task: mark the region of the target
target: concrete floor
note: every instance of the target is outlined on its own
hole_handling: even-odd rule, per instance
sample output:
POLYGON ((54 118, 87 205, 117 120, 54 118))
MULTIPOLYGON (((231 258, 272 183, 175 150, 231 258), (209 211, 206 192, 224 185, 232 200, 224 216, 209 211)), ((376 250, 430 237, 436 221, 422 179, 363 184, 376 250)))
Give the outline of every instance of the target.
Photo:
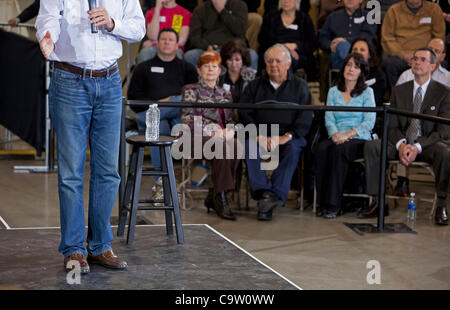
MULTIPOLYGON (((302 212, 296 208, 295 200, 291 200, 285 208, 277 209, 272 222, 260 222, 256 220, 256 203, 250 200, 250 210, 245 211, 234 208, 238 218, 235 222, 223 220, 213 213, 207 213, 202 200, 202 196, 198 195, 194 200, 188 202, 188 210, 182 210, 183 224, 207 224, 258 259, 303 289, 371 289, 450 289, 450 226, 438 227, 429 219, 430 204, 418 202, 418 219, 414 227, 417 234, 366 234, 361 237, 342 223, 376 223, 376 219, 364 220, 357 219, 354 213, 347 213, 333 221, 315 217, 310 208, 302 212), (373 279, 374 267, 366 267, 371 260, 379 261, 381 284, 368 284, 367 278, 373 279)), ((13 165, 43 165, 42 161, 0 159, 0 215, 6 225, 12 228, 41 227, 59 227, 59 210, 57 192, 57 174, 13 173, 13 165)), ((406 201, 401 201, 396 208, 391 208, 391 215, 385 219, 387 223, 406 223, 406 201)), ((164 224, 164 214, 159 211, 140 211, 139 215, 149 223, 156 224, 164 224)), ((432 183, 414 181, 410 186, 419 196, 423 196, 434 189, 432 183)), ((144 181, 143 188, 149 191, 151 186, 150 181, 144 181)), ((112 216, 116 218, 118 213, 116 204, 112 216)), ((88 182, 86 177, 86 199, 88 182)), ((87 165, 86 176, 90 173, 87 165)), ((387 201, 393 206, 393 201, 387 201)))

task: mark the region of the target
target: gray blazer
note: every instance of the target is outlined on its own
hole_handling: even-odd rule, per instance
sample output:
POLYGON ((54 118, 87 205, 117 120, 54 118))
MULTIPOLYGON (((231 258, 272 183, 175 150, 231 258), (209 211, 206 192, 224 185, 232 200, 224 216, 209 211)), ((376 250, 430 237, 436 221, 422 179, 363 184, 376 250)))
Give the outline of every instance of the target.
MULTIPOLYGON (((431 80, 422 103, 421 113, 439 117, 450 118, 450 88, 435 81, 431 80)), ((421 126, 422 136, 417 138, 417 142, 424 148, 428 147, 440 141, 450 146, 450 126, 430 121, 421 120, 421 126)), ((414 81, 410 81, 394 87, 391 96, 391 107, 394 108, 413 112, 413 93, 414 81)), ((411 119, 407 117, 391 114, 390 119, 389 142, 394 145, 401 139, 406 138, 406 132, 411 119)))

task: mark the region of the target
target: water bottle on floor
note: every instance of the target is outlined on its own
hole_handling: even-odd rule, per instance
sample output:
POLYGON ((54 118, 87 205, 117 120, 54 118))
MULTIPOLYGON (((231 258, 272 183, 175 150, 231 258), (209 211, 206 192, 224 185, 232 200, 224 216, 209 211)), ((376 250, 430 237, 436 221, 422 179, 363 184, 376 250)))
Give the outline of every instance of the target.
POLYGON ((410 198, 408 204, 408 213, 407 217, 409 221, 415 221, 416 219, 416 204, 415 193, 411 193, 410 196, 410 198))
POLYGON ((157 104, 153 104, 149 106, 149 108, 146 113, 146 128, 145 137, 146 141, 157 141, 159 138, 159 133, 160 115, 160 111, 157 104))

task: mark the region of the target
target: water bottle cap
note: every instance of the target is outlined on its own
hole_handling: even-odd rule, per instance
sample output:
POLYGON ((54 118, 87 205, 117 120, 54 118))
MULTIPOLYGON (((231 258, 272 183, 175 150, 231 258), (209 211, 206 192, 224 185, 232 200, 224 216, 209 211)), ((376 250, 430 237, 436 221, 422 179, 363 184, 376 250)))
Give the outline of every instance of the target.
POLYGON ((413 197, 415 197, 415 193, 413 192, 412 192, 409 194, 413 197))

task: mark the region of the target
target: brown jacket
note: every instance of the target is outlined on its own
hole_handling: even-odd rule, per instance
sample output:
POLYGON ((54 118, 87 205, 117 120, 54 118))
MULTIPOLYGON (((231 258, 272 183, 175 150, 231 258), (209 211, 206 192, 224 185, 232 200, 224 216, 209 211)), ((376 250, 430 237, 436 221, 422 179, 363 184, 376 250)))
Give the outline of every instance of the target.
POLYGON ((393 56, 401 57, 406 53, 411 53, 421 47, 426 46, 431 39, 439 38, 444 40, 445 34, 445 23, 443 17, 443 13, 439 5, 428 1, 423 1, 423 5, 415 15, 409 9, 406 4, 406 1, 402 1, 391 6, 388 10, 383 20, 381 36, 382 40, 382 48, 388 55, 393 56))

